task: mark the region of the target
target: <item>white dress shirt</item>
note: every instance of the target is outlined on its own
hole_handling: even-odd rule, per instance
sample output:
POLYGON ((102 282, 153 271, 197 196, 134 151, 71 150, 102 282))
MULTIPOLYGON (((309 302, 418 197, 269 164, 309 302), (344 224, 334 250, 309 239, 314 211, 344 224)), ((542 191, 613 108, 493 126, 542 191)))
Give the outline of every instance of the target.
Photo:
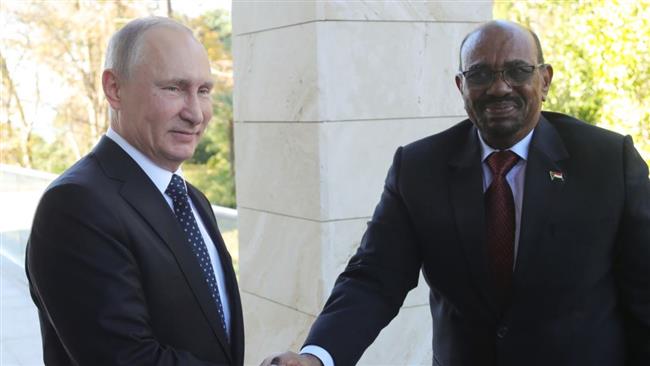
MULTIPOLYGON (((514 253, 513 272, 516 262, 521 222, 521 217, 525 176, 525 169, 527 162, 528 153, 530 144, 534 131, 533 130, 513 146, 508 149, 518 155, 520 159, 511 169, 506 175, 506 179, 513 193, 515 208, 515 234, 514 253)), ((481 147, 481 156, 483 176, 483 193, 487 190, 492 181, 493 177, 490 169, 486 161, 487 158, 492 152, 499 151, 486 144, 477 129, 477 132, 481 147)), ((323 366, 335 366, 333 359, 328 351, 317 345, 309 345, 302 348, 300 354, 310 354, 315 356, 321 360, 323 366)))
MULTIPOLYGON (((130 144, 121 136, 115 131, 110 126, 105 136, 113 141, 125 151, 138 165, 145 173, 161 194, 173 213, 173 203, 172 198, 165 193, 173 174, 177 174, 182 178, 182 172, 180 168, 175 172, 171 172, 158 166, 149 158, 130 144)), ((215 275, 227 330, 230 335, 230 312, 225 283, 225 277, 216 247, 206 229, 201 217, 190 197, 190 205, 200 231, 206 246, 215 275)))

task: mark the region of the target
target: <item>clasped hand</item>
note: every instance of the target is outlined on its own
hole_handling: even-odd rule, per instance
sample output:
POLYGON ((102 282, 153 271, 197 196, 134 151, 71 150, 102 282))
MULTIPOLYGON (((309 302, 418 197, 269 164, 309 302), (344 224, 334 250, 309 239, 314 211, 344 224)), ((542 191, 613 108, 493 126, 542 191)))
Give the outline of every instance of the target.
POLYGON ((293 352, 283 352, 285 353, 276 354, 268 357, 262 362, 260 366, 270 366, 274 365, 281 366, 322 366, 322 364, 318 358, 312 355, 308 354, 297 354, 293 352))

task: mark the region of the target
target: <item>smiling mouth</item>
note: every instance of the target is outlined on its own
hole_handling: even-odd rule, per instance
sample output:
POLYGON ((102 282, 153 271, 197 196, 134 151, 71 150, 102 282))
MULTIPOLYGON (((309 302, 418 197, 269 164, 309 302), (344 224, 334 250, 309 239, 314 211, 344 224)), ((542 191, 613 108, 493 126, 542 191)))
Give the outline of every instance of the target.
POLYGON ((197 135, 198 133, 199 132, 183 131, 171 131, 172 133, 184 135, 197 135))
POLYGON ((486 104, 484 110, 488 114, 494 116, 507 115, 517 110, 518 106, 516 102, 510 101, 503 101, 501 102, 495 102, 486 104))
POLYGON ((178 131, 170 131, 174 141, 177 143, 194 143, 200 134, 196 132, 178 131))

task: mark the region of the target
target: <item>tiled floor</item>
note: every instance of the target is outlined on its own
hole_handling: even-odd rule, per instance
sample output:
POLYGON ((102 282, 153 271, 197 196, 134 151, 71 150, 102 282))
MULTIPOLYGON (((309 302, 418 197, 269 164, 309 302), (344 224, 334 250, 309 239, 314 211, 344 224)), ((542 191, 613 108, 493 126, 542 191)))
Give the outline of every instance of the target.
POLYGON ((36 309, 30 297, 27 282, 24 271, 21 267, 0 254, 0 366, 32 366, 43 365, 39 325, 36 309))

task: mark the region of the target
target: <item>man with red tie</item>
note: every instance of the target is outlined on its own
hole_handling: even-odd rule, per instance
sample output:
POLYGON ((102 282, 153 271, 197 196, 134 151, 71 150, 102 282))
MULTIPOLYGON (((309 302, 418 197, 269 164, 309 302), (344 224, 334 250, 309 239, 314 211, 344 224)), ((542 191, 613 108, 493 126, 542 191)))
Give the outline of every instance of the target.
POLYGON ((638 366, 650 364, 650 183, 647 166, 634 148, 630 137, 603 130, 562 114, 540 111, 552 82, 553 68, 545 63, 538 38, 532 31, 512 22, 494 21, 479 26, 462 41, 460 56, 460 70, 455 79, 469 118, 445 131, 399 148, 389 171, 383 193, 358 250, 336 282, 325 307, 313 325, 299 356, 289 352, 269 357, 262 364, 347 366, 356 364, 367 347, 398 312, 407 293, 416 286, 420 269, 429 286, 433 334, 433 365, 446 366, 550 366, 638 366))

